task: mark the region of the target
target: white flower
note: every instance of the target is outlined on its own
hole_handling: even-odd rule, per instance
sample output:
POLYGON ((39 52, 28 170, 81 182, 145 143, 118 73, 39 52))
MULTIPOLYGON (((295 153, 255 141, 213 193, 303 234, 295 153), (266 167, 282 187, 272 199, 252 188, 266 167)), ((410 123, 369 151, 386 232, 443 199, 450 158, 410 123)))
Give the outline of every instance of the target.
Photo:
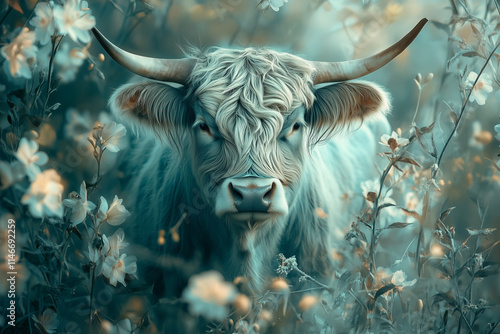
POLYGON ((80 41, 87 44, 91 40, 89 32, 95 25, 95 19, 91 14, 90 10, 88 10, 88 5, 87 1, 73 0, 67 0, 63 7, 57 6, 53 9, 55 21, 57 27, 60 34, 67 34, 72 40, 76 42, 80 41))
POLYGON ((118 152, 119 150, 120 140, 125 136, 127 132, 125 127, 121 124, 119 124, 113 121, 105 125, 102 131, 101 140, 106 149, 112 152, 118 152))
POLYGON ((86 254, 90 262, 97 263, 100 261, 101 257, 101 256, 96 248, 93 247, 89 242, 88 247, 88 251, 86 254))
POLYGON ((20 162, 16 161, 9 163, 5 161, 0 161, 0 179, 2 183, 2 188, 7 188, 13 184, 22 180, 25 175, 25 169, 24 165, 20 162))
POLYGON ((35 16, 30 22, 35 28, 35 33, 37 38, 41 45, 44 45, 50 42, 51 38, 55 31, 54 18, 52 8, 49 3, 38 3, 34 10, 35 16))
POLYGON ((119 282, 126 286, 125 279, 126 274, 133 276, 135 275, 137 271, 136 256, 127 256, 126 254, 122 254, 119 258, 117 258, 110 256, 106 257, 102 265, 102 275, 108 278, 111 285, 115 286, 119 282))
POLYGON ((9 44, 1 48, 0 51, 1 55, 6 59, 4 66, 13 77, 22 77, 28 79, 32 78, 32 75, 28 61, 30 59, 36 59, 38 48, 34 45, 35 39, 35 32, 29 31, 28 27, 24 27, 16 38, 9 44))
POLYGON ((371 286, 375 289, 378 289, 388 284, 389 279, 391 278, 392 272, 390 268, 378 267, 377 266, 373 279, 373 286, 371 286))
POLYGON ((499 141, 500 141, 500 124, 498 124, 494 126, 495 133, 496 132, 497 132, 495 136, 495 139, 499 141))
POLYGON ((472 102, 476 101, 478 105, 484 105, 487 99, 487 95, 493 91, 492 83, 490 75, 486 73, 483 73, 477 82, 473 89, 472 87, 475 81, 478 77, 478 74, 472 71, 471 71, 467 77, 466 81, 465 86, 468 89, 472 89, 469 100, 472 102))
POLYGON ((72 212, 70 220, 72 222, 72 226, 75 226, 85 220, 87 213, 95 209, 96 205, 92 202, 87 200, 87 190, 86 186, 85 181, 83 181, 80 188, 80 193, 73 192, 68 196, 71 198, 63 200, 63 204, 67 207, 71 208, 72 212))
POLYGON ((288 3, 288 0, 264 0, 260 2, 261 6, 261 9, 266 10, 271 7, 274 11, 278 12, 281 7, 284 6, 285 3, 288 3))
POLYGON ((407 276, 406 275, 402 270, 399 270, 395 272, 392 277, 391 282, 392 283, 398 287, 403 288, 401 287, 406 287, 413 286, 416 282, 417 280, 415 279, 411 281, 406 281, 407 276))
POLYGON ((53 309, 49 308, 42 313, 42 314, 37 317, 33 314, 32 318, 35 322, 36 327, 42 332, 45 333, 56 333, 59 325, 59 322, 57 318, 57 314, 53 309))
POLYGON ((34 217, 39 218, 47 216, 54 216, 62 218, 63 212, 63 208, 61 198, 63 190, 63 186, 61 184, 61 178, 54 169, 50 169, 38 174, 35 180, 21 199, 21 203, 28 206, 30 212, 34 217))
POLYGON ((106 199, 101 196, 101 200, 99 209, 98 214, 98 221, 101 222, 107 221, 109 225, 116 226, 121 225, 126 219, 126 218, 130 216, 130 212, 122 205, 123 199, 120 199, 115 195, 114 199, 110 207, 108 209, 108 203, 106 199))
POLYGON ((375 179, 373 180, 367 180, 361 183, 361 187, 364 198, 368 201, 370 207, 374 205, 373 204, 378 194, 380 187, 380 183, 379 179, 375 179))
POLYGON ((74 47, 71 46, 71 42, 64 42, 59 51, 56 53, 54 61, 60 66, 58 73, 58 75, 62 82, 69 82, 74 80, 79 70, 85 59, 89 58, 88 48, 90 45, 85 46, 84 48, 74 47))
POLYGON ((208 319, 221 321, 228 315, 228 304, 232 303, 236 297, 237 293, 235 288, 232 284, 225 282, 221 274, 215 271, 209 271, 191 277, 189 283, 182 296, 189 303, 191 315, 202 315, 208 319))
MULTIPOLYGON (((379 192, 380 188, 380 181, 378 178, 373 180, 367 180, 361 183, 362 192, 370 208, 373 207, 376 198, 379 192)), ((389 189, 389 190, 381 192, 381 196, 378 201, 378 205, 379 207, 385 204, 393 204, 393 206, 389 206, 384 208, 382 214, 385 216, 396 217, 399 212, 395 206, 396 202, 391 197, 394 189, 389 189)))
POLYGON ((32 140, 29 140, 23 137, 20 141, 16 156, 24 165, 26 169, 26 173, 32 182, 41 171, 40 167, 46 164, 48 160, 48 155, 44 152, 38 152, 38 143, 32 140))
POLYGON ((130 334, 135 333, 134 330, 135 326, 133 326, 132 322, 130 319, 126 318, 121 320, 114 326, 113 325, 105 320, 101 321, 103 325, 102 326, 105 331, 105 333, 110 334, 130 334))
MULTIPOLYGON (((104 257, 108 256, 108 252, 110 251, 110 244, 109 240, 106 235, 103 234, 102 237, 102 242, 103 244, 100 250, 99 251, 102 257, 104 257)), ((114 257, 117 258, 119 257, 119 253, 118 255, 114 257)))
POLYGON ((124 231, 120 228, 109 238, 108 255, 117 258, 120 256, 120 250, 128 246, 128 242, 124 242, 124 231))
POLYGON ((382 135, 380 144, 381 144, 387 147, 391 148, 392 151, 395 152, 397 151, 399 147, 407 145, 409 141, 407 138, 399 137, 399 136, 394 130, 391 135, 386 134, 382 135))
MULTIPOLYGON (((114 153, 118 152, 124 145, 123 139, 127 132, 126 128, 121 124, 111 121, 108 123, 103 124, 101 121, 97 121, 94 126, 92 133, 92 136, 88 138, 93 144, 108 150, 114 153)), ((107 116, 106 113, 100 115, 100 119, 106 120, 107 116)))

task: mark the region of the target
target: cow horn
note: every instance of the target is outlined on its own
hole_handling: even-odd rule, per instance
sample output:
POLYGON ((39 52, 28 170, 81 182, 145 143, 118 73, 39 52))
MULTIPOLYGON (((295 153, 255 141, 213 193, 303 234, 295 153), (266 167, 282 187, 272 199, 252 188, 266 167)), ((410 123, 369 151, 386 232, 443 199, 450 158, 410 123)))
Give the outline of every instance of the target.
POLYGON ((190 58, 178 59, 165 59, 145 57, 128 52, 121 49, 112 43, 97 29, 93 28, 92 30, 96 38, 108 54, 118 63, 130 71, 140 76, 155 80, 173 82, 183 84, 185 84, 195 64, 195 60, 190 58))
POLYGON ((405 36, 392 46, 370 57, 348 61, 338 62, 320 62, 318 61, 312 62, 317 71, 314 80, 314 84, 342 81, 358 78, 373 72, 385 65, 406 49, 416 37, 428 20, 424 18, 405 36))

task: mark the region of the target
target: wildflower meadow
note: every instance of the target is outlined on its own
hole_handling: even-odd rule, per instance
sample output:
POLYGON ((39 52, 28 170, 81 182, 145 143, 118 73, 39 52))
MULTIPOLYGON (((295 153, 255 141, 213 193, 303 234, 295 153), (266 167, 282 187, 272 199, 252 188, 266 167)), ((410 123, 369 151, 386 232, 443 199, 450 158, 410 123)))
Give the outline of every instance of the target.
MULTIPOLYGON (((0 329, 2 333, 286 333, 500 333, 500 46, 500 4, 499 0, 149 0, 6 0, 0 4, 0 329), (221 46, 229 48, 268 47, 312 60, 351 60, 373 54, 394 43, 425 16, 429 21, 409 48, 386 66, 362 79, 378 83, 391 94, 392 110, 387 117, 392 129, 378 139, 379 163, 371 167, 360 162, 356 168, 373 170, 377 175, 338 201, 362 200, 340 242, 331 246, 329 255, 336 269, 327 282, 306 271, 295 254, 275 253, 274 278, 261 295, 251 295, 245 288, 245 276, 228 282, 218 270, 203 271, 191 276, 176 298, 166 297, 155 284, 145 262, 157 259, 150 245, 137 242, 133 230, 150 228, 136 225, 128 198, 131 192, 123 166, 131 159, 131 149, 143 140, 111 114, 108 100, 119 85, 139 79, 113 61, 94 38, 91 29, 96 27, 122 49, 152 57, 179 58, 191 47, 221 46), (173 318, 181 327, 169 327, 173 318)), ((185 223, 185 213, 174 228, 158 230, 157 245, 182 242, 177 229, 185 223)), ((147 198, 152 208, 164 205, 159 198, 147 198)), ((319 206, 315 213, 320 217, 328 215, 319 206)), ((188 268, 193 263, 176 263, 177 268, 188 268)))

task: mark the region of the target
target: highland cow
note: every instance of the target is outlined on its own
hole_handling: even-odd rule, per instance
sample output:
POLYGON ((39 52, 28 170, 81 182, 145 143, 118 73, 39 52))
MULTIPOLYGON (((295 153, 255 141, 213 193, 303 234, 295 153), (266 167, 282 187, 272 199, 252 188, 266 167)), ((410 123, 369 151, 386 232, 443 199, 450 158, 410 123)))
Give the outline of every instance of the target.
POLYGON ((110 99, 112 112, 143 136, 127 160, 133 176, 131 189, 133 209, 140 239, 156 245, 160 229, 168 232, 175 226, 178 241, 169 237, 161 247, 166 254, 188 260, 198 256, 201 260, 200 270, 212 268, 219 270, 229 281, 239 275, 247 278, 249 290, 255 294, 263 291, 276 266, 272 263, 279 252, 295 256, 304 271, 326 278, 331 272, 331 249, 354 216, 348 213, 360 210, 360 183, 375 176, 376 145, 381 135, 389 129, 384 115, 391 109, 388 94, 376 84, 363 81, 348 81, 368 74, 387 64, 410 44, 425 24, 425 18, 409 34, 389 48, 371 57, 345 62, 317 62, 263 48, 230 49, 212 48, 178 60, 149 58, 132 54, 117 48, 94 28, 94 33, 105 50, 121 65, 139 75, 156 81, 126 84, 119 88, 110 99), (348 129, 349 135, 339 138, 348 129))

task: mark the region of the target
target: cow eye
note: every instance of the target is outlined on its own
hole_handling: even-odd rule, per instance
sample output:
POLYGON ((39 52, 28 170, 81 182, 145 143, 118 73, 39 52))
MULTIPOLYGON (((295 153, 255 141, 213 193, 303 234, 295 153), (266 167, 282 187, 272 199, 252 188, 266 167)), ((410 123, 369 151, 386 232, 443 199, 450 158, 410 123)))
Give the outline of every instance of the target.
POLYGON ((206 123, 204 122, 200 122, 199 125, 200 130, 205 132, 210 133, 210 129, 206 123))
POLYGON ((297 123, 294 123, 291 129, 286 136, 287 138, 292 135, 296 132, 302 128, 303 124, 299 121, 295 122, 297 123))

